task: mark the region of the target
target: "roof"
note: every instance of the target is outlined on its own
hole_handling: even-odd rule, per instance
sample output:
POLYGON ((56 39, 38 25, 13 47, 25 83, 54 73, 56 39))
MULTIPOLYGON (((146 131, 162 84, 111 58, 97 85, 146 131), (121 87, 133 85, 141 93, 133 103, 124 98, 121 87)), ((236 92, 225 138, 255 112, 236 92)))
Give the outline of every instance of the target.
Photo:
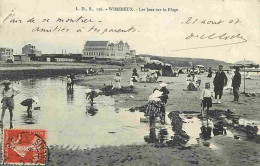
POLYGON ((110 46, 114 46, 116 44, 112 43, 110 44, 108 45, 110 46))
POLYGON ((124 45, 123 41, 122 40, 117 44, 120 45, 124 45))
POLYGON ((85 48, 84 51, 99 50, 106 50, 106 48, 85 48))
POLYGON ((204 67, 206 66, 200 65, 196 65, 196 67, 204 67))
POLYGON ((0 47, 0 49, 12 49, 14 48, 4 47, 0 47))
POLYGON ((107 46, 109 42, 110 41, 87 41, 85 45, 86 46, 107 46))
POLYGON ((158 60, 151 60, 146 63, 150 64, 152 63, 159 64, 163 65, 164 63, 158 60))
POLYGON ((255 62, 248 60, 243 60, 236 62, 235 65, 251 65, 249 64, 255 65, 255 62))

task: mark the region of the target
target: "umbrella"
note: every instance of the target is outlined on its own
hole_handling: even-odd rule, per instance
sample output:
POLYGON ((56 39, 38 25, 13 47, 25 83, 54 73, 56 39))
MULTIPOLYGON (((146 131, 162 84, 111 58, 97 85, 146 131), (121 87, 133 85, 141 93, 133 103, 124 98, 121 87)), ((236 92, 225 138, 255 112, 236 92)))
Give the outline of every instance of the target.
POLYGON ((251 68, 259 66, 259 64, 258 66, 255 62, 248 60, 244 60, 246 59, 239 61, 233 64, 235 65, 231 66, 231 68, 240 67, 238 68, 243 68, 244 70, 244 94, 245 92, 245 69, 247 68, 251 68))
POLYGON ((234 67, 243 67, 241 68, 249 67, 250 68, 255 67, 258 65, 254 62, 249 60, 241 60, 243 61, 239 61, 234 64, 234 67))

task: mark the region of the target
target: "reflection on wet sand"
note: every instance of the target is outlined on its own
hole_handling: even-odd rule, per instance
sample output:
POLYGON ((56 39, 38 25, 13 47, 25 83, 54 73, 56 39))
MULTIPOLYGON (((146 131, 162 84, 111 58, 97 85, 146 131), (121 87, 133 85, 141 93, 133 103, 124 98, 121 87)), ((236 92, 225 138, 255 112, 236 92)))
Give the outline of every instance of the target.
POLYGON ((156 136, 156 132, 155 128, 150 128, 149 136, 145 136, 144 138, 145 142, 150 143, 155 143, 159 141, 156 136))
POLYGON ((87 107, 87 111, 86 113, 87 115, 90 114, 88 115, 93 116, 97 114, 98 113, 98 109, 97 109, 92 106, 91 107, 87 107))
MULTIPOLYGON (((140 124, 140 117, 143 116, 139 113, 133 113, 125 111, 126 109, 115 107, 115 100, 109 96, 95 95, 93 102, 93 108, 86 98, 86 87, 74 85, 73 91, 68 91, 65 83, 58 78, 47 79, 27 80, 18 81, 13 83, 21 92, 15 99, 15 106, 13 126, 15 128, 27 128, 40 129, 44 128, 48 131, 49 145, 78 146, 83 149, 89 147, 89 148, 98 147, 105 145, 137 144, 144 143, 143 137, 149 132, 147 124, 140 124), (26 108, 20 104, 24 100, 33 96, 38 96, 40 102, 37 105, 36 109, 32 109, 32 118, 27 117, 26 108), (69 139, 72 141, 67 141, 69 139)), ((4 128, 9 128, 10 123, 8 120, 9 118, 7 114, 4 123, 4 128)))
POLYGON ((74 100, 74 90, 72 89, 67 89, 67 103, 69 104, 73 104, 74 100))
POLYGON ((27 116, 27 114, 22 114, 21 117, 21 125, 32 124, 33 124, 37 123, 35 117, 34 116, 30 117, 27 116))
POLYGON ((115 108, 115 99, 109 96, 93 95, 94 99, 86 100, 86 87, 75 85, 72 91, 67 91, 66 84, 57 78, 43 79, 33 80, 31 84, 29 80, 17 81, 15 84, 21 91, 20 95, 16 97, 13 125, 9 121, 4 122, 6 127, 25 128, 46 129, 50 138, 49 145, 76 145, 82 148, 91 147, 97 147, 105 145, 113 145, 147 143, 165 144, 168 146, 174 146, 179 145, 184 146, 188 146, 201 143, 205 146, 213 147, 215 146, 211 138, 218 135, 222 135, 230 137, 235 137, 232 132, 228 130, 222 122, 213 121, 212 119, 199 117, 198 114, 185 114, 177 112, 166 118, 166 124, 162 123, 159 119, 155 120, 156 126, 150 126, 149 121, 143 123, 144 112, 129 112, 122 108, 115 108), (34 109, 32 118, 26 117, 26 109, 20 105, 20 101, 32 96, 39 96, 40 103, 38 109, 34 109), (67 139, 73 140, 68 143, 67 139))

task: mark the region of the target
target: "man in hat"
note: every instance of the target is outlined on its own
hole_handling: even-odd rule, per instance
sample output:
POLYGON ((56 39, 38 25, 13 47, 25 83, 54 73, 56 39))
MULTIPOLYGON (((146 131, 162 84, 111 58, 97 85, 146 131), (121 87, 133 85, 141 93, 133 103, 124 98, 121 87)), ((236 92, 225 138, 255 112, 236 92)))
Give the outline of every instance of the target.
POLYGON ((212 72, 213 74, 211 66, 208 71, 208 76, 207 77, 211 78, 212 76, 212 72))
POLYGON ((223 70, 223 66, 221 65, 219 65, 219 71, 217 71, 215 76, 214 79, 213 84, 214 84, 215 100, 216 100, 215 103, 221 103, 221 98, 223 94, 223 89, 226 84, 227 86, 227 81, 228 81, 227 77, 223 70))
POLYGON ((241 82, 241 74, 239 72, 239 67, 236 67, 235 74, 232 80, 232 86, 233 88, 234 100, 232 101, 237 102, 238 102, 239 98, 239 89, 241 82))
POLYGON ((75 79, 75 75, 72 73, 70 74, 71 84, 71 88, 73 89, 75 79))
POLYGON ((6 80, 1 84, 4 85, 4 88, 2 92, 2 97, 3 97, 1 101, 2 105, 2 112, 0 124, 2 127, 3 121, 3 120, 5 113, 6 109, 8 108, 8 109, 10 113, 10 128, 12 128, 13 108, 14 110, 14 99, 13 99, 18 93, 19 95, 19 90, 14 87, 10 87, 11 82, 7 80, 6 80))
POLYGON ((69 75, 67 75, 67 90, 72 90, 72 83, 71 76, 69 75))

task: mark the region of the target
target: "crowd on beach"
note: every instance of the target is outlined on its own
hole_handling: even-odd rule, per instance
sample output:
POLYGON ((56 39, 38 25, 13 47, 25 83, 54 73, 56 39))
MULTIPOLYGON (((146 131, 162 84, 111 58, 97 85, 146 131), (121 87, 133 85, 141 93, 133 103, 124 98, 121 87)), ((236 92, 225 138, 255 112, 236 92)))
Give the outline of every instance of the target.
MULTIPOLYGON (((223 70, 223 66, 219 64, 219 68, 215 75, 213 80, 214 90, 211 89, 211 83, 206 81, 205 86, 202 90, 200 98, 201 100, 202 111, 201 114, 204 115, 204 108, 208 111, 212 104, 220 104, 223 93, 224 87, 230 86, 233 91, 234 98, 232 102, 239 102, 239 89, 241 82, 241 75, 239 71, 240 67, 236 67, 234 72, 233 72, 229 81, 230 85, 227 85, 228 81, 228 78, 223 70), (215 99, 213 102, 213 98, 215 99)), ((149 116, 150 120, 150 125, 153 126, 155 121, 155 118, 158 117, 160 118, 162 123, 165 122, 165 107, 168 99, 169 91, 165 82, 160 84, 161 89, 154 89, 152 94, 149 98, 148 104, 146 106, 145 116, 149 116)), ((187 84, 187 89, 183 89, 185 90, 192 91, 196 91, 200 89, 201 80, 196 77, 195 72, 192 70, 188 72, 186 80, 187 84)), ((134 82, 142 82, 142 76, 138 76, 136 68, 135 70, 134 68, 132 76, 130 80, 130 86, 134 86, 134 82)), ((114 88, 121 88, 120 82, 121 78, 118 72, 116 75, 114 88)), ((207 77, 211 78, 213 73, 212 69, 209 68, 207 77)))
MULTIPOLYGON (((165 123, 165 114, 166 106, 168 98, 170 92, 167 88, 167 84, 163 82, 157 88, 153 90, 151 95, 149 96, 147 105, 146 106, 145 116, 148 116, 150 119, 150 125, 153 126, 156 117, 160 118, 162 123, 165 123)), ((219 70, 215 74, 214 81, 213 79, 214 90, 211 90, 211 86, 210 82, 206 82, 201 94, 201 104, 204 111, 205 107, 208 111, 211 106, 212 108, 212 103, 221 103, 221 99, 223 94, 224 87, 227 86, 228 78, 223 70, 223 66, 219 64, 219 70), (214 102, 211 98, 215 98, 214 102)), ((5 86, 2 91, 2 101, 1 99, 2 106, 2 111, 0 125, 3 126, 3 121, 6 110, 8 109, 10 113, 10 128, 13 128, 11 124, 12 122, 14 106, 14 98, 20 91, 16 88, 12 86, 10 81, 6 80, 1 83, 5 86)), ((157 73, 157 71, 148 72, 143 75, 139 75, 136 68, 134 68, 129 84, 131 88, 134 88, 134 82, 143 82, 143 78, 146 78, 145 82, 149 83, 153 82, 157 82, 160 73, 157 73)), ((239 102, 239 89, 241 82, 241 75, 238 68, 236 68, 234 73, 232 76, 231 86, 233 90, 234 98, 234 102, 239 102)), ((195 73, 191 70, 187 75, 186 82, 187 80, 187 90, 191 91, 200 89, 201 80, 196 77, 195 73)), ((20 104, 27 107, 27 111, 28 117, 32 117, 32 104, 39 102, 37 97, 33 97, 25 99, 22 103, 20 104)), ((114 81, 112 89, 121 89, 121 75, 122 69, 118 69, 120 70, 115 74, 114 81)), ((73 87, 75 83, 75 76, 72 72, 70 75, 67 75, 67 90, 69 91, 73 90, 73 87)), ((92 104, 93 107, 93 98, 97 96, 95 92, 93 94, 91 90, 90 92, 86 93, 92 104)), ((213 72, 209 67, 208 74, 208 78, 212 77, 213 72)), ((102 68, 100 71, 105 72, 102 68)))

